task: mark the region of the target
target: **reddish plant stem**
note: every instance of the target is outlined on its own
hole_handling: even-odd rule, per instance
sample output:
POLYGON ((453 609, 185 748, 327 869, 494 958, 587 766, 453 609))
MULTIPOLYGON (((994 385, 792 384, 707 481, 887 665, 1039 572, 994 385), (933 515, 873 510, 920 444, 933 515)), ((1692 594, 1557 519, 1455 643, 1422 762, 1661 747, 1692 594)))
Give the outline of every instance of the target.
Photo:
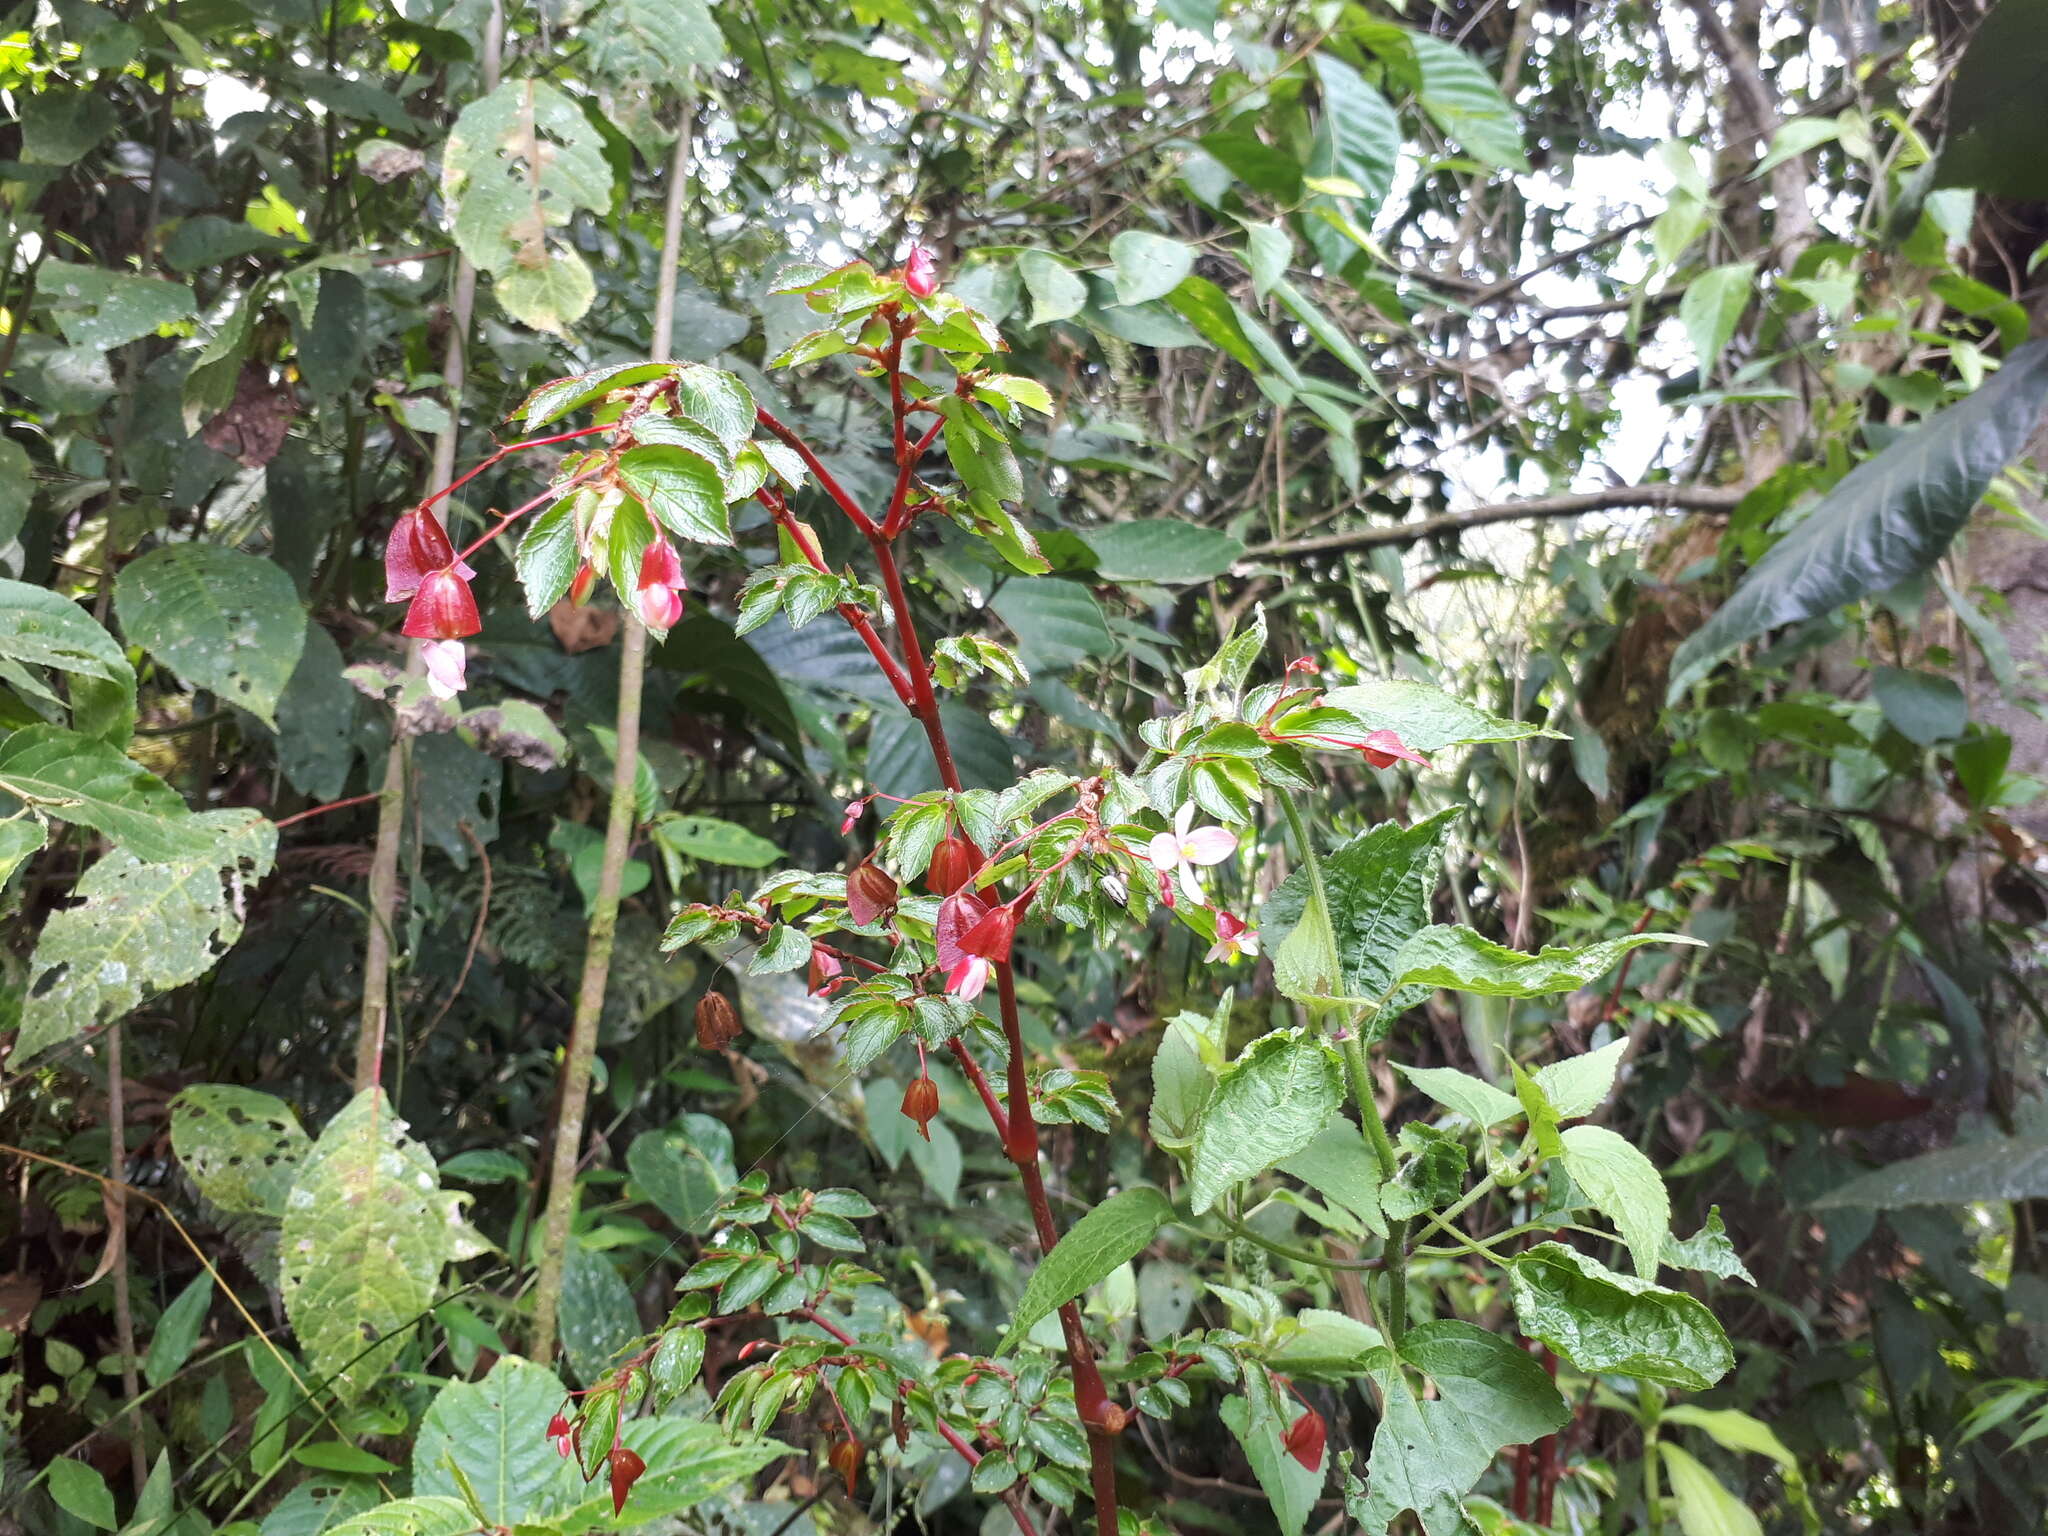
MULTIPOLYGON (((914 708, 914 695, 910 680, 877 632, 865 611, 853 604, 839 604, 836 610, 864 642, 905 708, 914 708)), ((819 572, 828 572, 829 568, 798 529, 785 501, 779 494, 764 488, 757 497, 810 565, 819 572)))
POLYGON ((798 453, 826 493, 863 534, 871 537, 879 532, 879 528, 858 503, 839 483, 804 440, 765 409, 757 408, 757 420, 764 428, 798 453))
MULTIPOLYGON (((886 533, 833 478, 802 439, 764 410, 757 410, 758 422, 799 454, 825 491, 869 542, 898 630, 903 662, 913 691, 906 703, 925 730, 941 782, 954 793, 962 790, 893 543, 900 528, 886 533)), ((1000 1006, 1009 1053, 1009 1113, 997 1118, 992 1092, 983 1099, 1024 1186, 1042 1252, 1050 1254, 1060 1239, 1039 1165, 1039 1141, 1031 1104, 1027 1061, 1017 1007, 1013 968, 1007 961, 995 966, 1000 1006)), ((1098 1536, 1118 1536, 1113 1436, 1125 1425, 1125 1410, 1110 1402, 1075 1302, 1058 1309, 1074 1381, 1077 1413, 1087 1431, 1098 1536)), ((886 362, 891 376, 895 442, 899 445, 898 491, 892 505, 892 524, 904 498, 915 459, 909 456, 903 423, 908 411, 900 391, 901 336, 894 338, 886 362)), ((933 439, 929 432, 919 440, 920 450, 933 439)))
POLYGON ((1000 1139, 1007 1145, 1009 1132, 1006 1116, 979 1064, 974 1059, 961 1038, 955 1037, 949 1044, 949 1048, 981 1098, 1000 1139))
POLYGON ((587 427, 505 446, 483 460, 445 487, 434 492, 418 504, 418 510, 427 510, 514 453, 615 430, 615 423, 599 426, 587 427))
POLYGON ((508 513, 501 514, 497 525, 478 537, 458 553, 457 561, 463 561, 500 536, 517 520, 544 504, 556 501, 592 476, 587 473, 555 485, 508 513))
POLYGON ((377 801, 380 797, 381 792, 369 792, 312 807, 276 821, 275 826, 280 829, 328 812, 377 801))

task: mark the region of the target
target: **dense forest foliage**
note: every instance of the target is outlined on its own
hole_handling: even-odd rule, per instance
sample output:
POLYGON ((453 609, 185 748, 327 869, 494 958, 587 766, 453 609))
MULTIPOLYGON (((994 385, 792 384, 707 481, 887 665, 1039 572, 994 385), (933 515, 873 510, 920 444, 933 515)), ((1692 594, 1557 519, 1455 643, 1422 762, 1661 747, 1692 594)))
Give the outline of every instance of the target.
POLYGON ((0 1169, 0 1536, 675 1531, 725 1536, 1614 1533, 2029 1532, 2048 1524, 2048 1061, 2041 979, 2048 829, 2048 178, 2048 2, 1257 0, 854 0, 25 0, 0 27, 0 1169))

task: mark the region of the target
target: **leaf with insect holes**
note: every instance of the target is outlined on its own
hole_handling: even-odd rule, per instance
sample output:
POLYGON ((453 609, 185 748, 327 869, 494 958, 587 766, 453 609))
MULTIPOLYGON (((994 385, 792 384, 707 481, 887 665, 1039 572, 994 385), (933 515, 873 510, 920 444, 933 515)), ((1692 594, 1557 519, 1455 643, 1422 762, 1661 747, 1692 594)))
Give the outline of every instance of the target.
POLYGON ((411 1332, 438 1301, 445 1265, 487 1250, 463 1215, 469 1196, 440 1190, 435 1163, 422 1145, 412 1139, 379 1088, 361 1092, 331 1120, 302 1161, 285 1202, 280 1244, 280 1286, 288 1319, 312 1366, 344 1402, 357 1399, 388 1372, 411 1332))
POLYGON ((51 914, 38 937, 20 1007, 20 1028, 12 1058, 17 1064, 102 1022, 128 1014, 145 1001, 204 976, 239 937, 249 888, 269 872, 276 848, 276 825, 252 809, 208 812, 189 820, 213 839, 201 852, 163 862, 145 862, 118 847, 99 858, 79 879, 72 893, 80 902, 51 914))

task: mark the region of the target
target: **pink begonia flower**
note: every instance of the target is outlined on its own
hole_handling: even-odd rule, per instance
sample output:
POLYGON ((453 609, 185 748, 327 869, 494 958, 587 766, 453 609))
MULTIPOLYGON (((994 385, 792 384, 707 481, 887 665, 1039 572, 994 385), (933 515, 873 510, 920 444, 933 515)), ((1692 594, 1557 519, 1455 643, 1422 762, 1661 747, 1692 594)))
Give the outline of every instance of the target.
POLYGON ((420 652, 425 665, 429 690, 436 699, 449 700, 456 698, 466 685, 466 648, 462 640, 428 640, 421 643, 420 652))
POLYGON ((1250 932, 1249 925, 1235 914, 1225 910, 1218 910, 1214 913, 1216 940, 1204 957, 1210 963, 1244 957, 1254 957, 1257 953, 1257 937, 1250 932))
POLYGON ((962 957, 949 971, 946 978, 945 991, 963 1000, 972 1000, 978 997, 984 989, 992 972, 993 963, 983 956, 968 955, 962 957))
POLYGON ((1150 842, 1149 857, 1163 877, 1178 876, 1188 900, 1200 903, 1201 897, 1194 873, 1196 866, 1213 866, 1230 857, 1239 845, 1237 835, 1220 826, 1191 827, 1196 807, 1190 801, 1181 807, 1175 818, 1173 831, 1159 834, 1150 842))

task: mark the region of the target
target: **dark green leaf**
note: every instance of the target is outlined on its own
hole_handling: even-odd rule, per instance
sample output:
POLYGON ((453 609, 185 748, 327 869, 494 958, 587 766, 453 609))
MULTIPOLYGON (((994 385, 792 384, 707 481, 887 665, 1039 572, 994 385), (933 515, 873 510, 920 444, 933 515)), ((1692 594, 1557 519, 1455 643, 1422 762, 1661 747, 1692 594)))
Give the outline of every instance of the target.
POLYGON ((1034 1270, 997 1352, 1008 1352, 1043 1318, 1052 1314, 1062 1304, 1078 1296, 1143 1250, 1173 1214, 1172 1205, 1154 1189, 1136 1188, 1111 1197, 1077 1221, 1034 1270))
POLYGON ((178 673, 189 684, 211 690, 274 727, 274 709, 293 672, 304 645, 306 617, 292 578, 274 562, 219 544, 191 543, 161 546, 123 567, 116 581, 115 605, 124 633, 178 673))
POLYGON ((1713 617, 1681 645, 1673 658, 1670 697, 1676 699, 1729 650, 1775 627, 1823 615, 1868 594, 1885 590, 1932 567, 1964 524, 1993 477, 2019 454, 2048 402, 2048 339, 2019 348, 1976 392, 1897 436, 1880 453, 1858 465, 1755 565, 1713 617))
POLYGON ((1168 584, 1203 582, 1224 574, 1245 551, 1242 542, 1225 532, 1188 522, 1165 518, 1125 521, 1088 533, 1085 540, 1098 557, 1096 575, 1108 581, 1144 581, 1168 584))

